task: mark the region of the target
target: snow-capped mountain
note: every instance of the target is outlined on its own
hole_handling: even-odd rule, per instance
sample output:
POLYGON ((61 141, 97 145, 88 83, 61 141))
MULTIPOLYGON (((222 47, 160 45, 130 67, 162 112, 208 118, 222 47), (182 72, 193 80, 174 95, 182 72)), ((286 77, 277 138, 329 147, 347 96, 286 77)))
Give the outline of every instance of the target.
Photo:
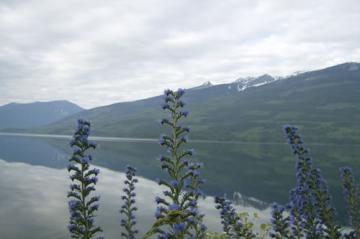
POLYGON ((199 86, 191 88, 190 90, 196 90, 208 88, 213 86, 213 84, 209 81, 207 81, 205 82, 199 86))
MULTIPOLYGON (((225 83, 227 90, 240 92, 246 90, 247 88, 260 86, 274 82, 274 81, 282 79, 281 77, 274 77, 268 74, 265 74, 257 77, 253 77, 239 78, 233 82, 226 84, 225 83)), ((212 87, 217 85, 213 85, 209 80, 201 85, 190 89, 191 90, 198 90, 212 87)))
POLYGON ((229 84, 228 87, 229 90, 235 90, 239 92, 246 90, 248 88, 252 87, 256 87, 264 85, 275 81, 280 78, 275 78, 270 75, 266 74, 265 74, 258 77, 252 77, 240 78, 229 84))

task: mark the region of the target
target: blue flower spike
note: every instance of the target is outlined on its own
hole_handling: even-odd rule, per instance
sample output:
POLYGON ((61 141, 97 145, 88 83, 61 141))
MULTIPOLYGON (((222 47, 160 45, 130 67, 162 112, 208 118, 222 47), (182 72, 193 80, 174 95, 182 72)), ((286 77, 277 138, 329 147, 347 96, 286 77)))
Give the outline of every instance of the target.
POLYGON ((96 148, 96 144, 88 140, 90 132, 90 122, 79 119, 77 128, 72 140, 71 139, 70 145, 73 149, 73 153, 69 161, 68 169, 72 183, 70 186, 70 190, 67 195, 69 199, 68 205, 70 214, 70 220, 68 228, 72 238, 90 239, 95 237, 97 233, 102 232, 100 227, 95 225, 95 212, 98 210, 100 197, 98 196, 91 196, 92 192, 95 191, 95 186, 98 180, 97 176, 100 172, 99 169, 91 168, 90 162, 92 161, 91 155, 87 154, 87 150, 96 148))
POLYGON ((356 184, 353 174, 352 169, 348 167, 342 167, 344 168, 340 168, 340 174, 342 182, 343 188, 344 197, 346 202, 349 216, 349 221, 353 231, 349 233, 349 238, 360 238, 360 185, 356 184))
POLYGON ((296 174, 297 184, 295 188, 290 191, 290 202, 288 206, 290 213, 290 217, 292 233, 292 237, 296 238, 305 236, 308 238, 341 238, 340 228, 335 222, 334 218, 335 214, 335 210, 331 205, 331 200, 326 181, 322 176, 320 170, 316 168, 313 168, 312 160, 309 155, 309 151, 304 147, 304 142, 297 132, 298 128, 287 125, 284 128, 284 132, 296 158, 296 174))
POLYGON ((223 226, 223 230, 228 237, 231 238, 244 238, 249 239, 256 238, 256 236, 251 229, 245 226, 242 220, 238 214, 233 206, 232 202, 224 197, 215 197, 216 209, 218 209, 220 213, 221 221, 221 222, 223 226))
POLYGON ((186 90, 180 89, 176 91, 165 90, 164 95, 164 102, 161 108, 168 113, 168 117, 161 120, 161 125, 170 129, 170 135, 161 135, 159 142, 161 146, 167 149, 168 154, 160 157, 161 168, 168 174, 169 181, 159 180, 159 184, 165 188, 162 197, 156 197, 155 201, 157 205, 155 216, 157 220, 153 227, 153 231, 155 231, 159 238, 205 238, 206 234, 206 228, 203 224, 203 216, 198 209, 198 199, 204 195, 200 188, 204 181, 200 176, 200 169, 203 165, 190 159, 193 154, 192 150, 186 148, 190 128, 180 123, 183 119, 189 117, 189 112, 184 110, 185 104, 182 98, 186 90))
POLYGON ((138 234, 138 230, 135 228, 136 222, 135 211, 137 211, 137 207, 135 205, 136 201, 135 199, 136 195, 135 190, 135 184, 139 181, 137 180, 139 179, 135 178, 136 174, 136 169, 130 166, 126 166, 126 178, 124 182, 125 184, 123 191, 126 194, 122 196, 122 199, 124 203, 122 207, 121 208, 120 212, 123 216, 123 219, 121 221, 121 226, 122 226, 124 230, 121 234, 124 238, 129 239, 135 239, 135 235, 138 234))

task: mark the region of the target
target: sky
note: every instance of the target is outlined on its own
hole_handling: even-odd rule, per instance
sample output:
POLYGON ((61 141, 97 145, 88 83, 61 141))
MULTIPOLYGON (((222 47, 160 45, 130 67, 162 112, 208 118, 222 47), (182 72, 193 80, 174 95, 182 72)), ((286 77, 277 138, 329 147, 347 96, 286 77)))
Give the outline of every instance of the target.
POLYGON ((304 0, 300 1, 282 0, 112 0, 0 0, 0 105, 15 102, 24 103, 36 101, 68 100, 86 108, 90 108, 119 102, 136 100, 160 94, 166 89, 188 88, 200 85, 207 81, 217 84, 231 82, 241 77, 256 76, 267 73, 277 76, 285 76, 295 72, 313 70, 345 62, 360 62, 360 0, 304 0))

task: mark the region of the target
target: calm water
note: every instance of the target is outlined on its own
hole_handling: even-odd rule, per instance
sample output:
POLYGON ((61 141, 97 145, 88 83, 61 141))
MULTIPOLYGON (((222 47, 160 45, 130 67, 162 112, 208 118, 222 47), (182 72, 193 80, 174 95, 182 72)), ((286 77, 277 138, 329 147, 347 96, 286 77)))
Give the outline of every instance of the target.
MULTIPOLYGON (((68 139, 23 137, 15 136, 0 136, 0 238, 4 239, 23 238, 69 238, 66 229, 68 217, 66 198, 69 183, 68 174, 65 169, 71 150, 68 145, 68 139)), ((255 211, 260 214, 262 221, 267 220, 269 212, 269 206, 271 202, 287 202, 288 192, 294 185, 294 160, 287 145, 264 145, 232 143, 216 143, 202 142, 189 144, 196 150, 196 160, 206 163, 202 174, 207 181, 204 191, 208 196, 201 203, 201 209, 207 216, 206 223, 211 230, 220 230, 218 215, 213 204, 213 196, 226 194, 231 198, 234 194, 240 210, 255 211)), ((154 197, 160 193, 162 189, 153 181, 164 176, 160 169, 157 159, 162 152, 160 147, 156 142, 148 141, 120 141, 112 139, 97 139, 98 147, 94 153, 94 162, 101 170, 97 191, 101 196, 101 207, 99 212, 98 223, 105 231, 104 235, 108 238, 120 238, 120 230, 119 225, 120 217, 118 210, 121 204, 120 198, 125 165, 130 164, 137 168, 140 176, 140 182, 137 188, 138 199, 140 231, 145 231, 151 224, 155 210, 154 197)), ((346 165, 354 167, 354 171, 360 172, 360 152, 358 146, 310 145, 317 166, 321 168, 330 185, 331 190, 340 218, 344 218, 344 210, 338 176, 338 167, 346 165)))

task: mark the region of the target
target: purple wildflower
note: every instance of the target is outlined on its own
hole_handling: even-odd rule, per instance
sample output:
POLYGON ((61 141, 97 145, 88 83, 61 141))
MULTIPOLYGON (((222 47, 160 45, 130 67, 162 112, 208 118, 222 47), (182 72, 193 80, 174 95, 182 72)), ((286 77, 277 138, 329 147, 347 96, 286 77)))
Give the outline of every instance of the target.
POLYGON ((124 217, 121 221, 121 226, 122 226, 124 230, 121 234, 126 238, 135 238, 135 236, 138 232, 138 230, 134 227, 136 224, 136 218, 134 212, 138 210, 137 209, 134 204, 135 204, 136 200, 135 201, 136 193, 134 192, 135 188, 135 184, 139 181, 135 178, 136 174, 136 169, 130 166, 126 166, 126 180, 124 181, 125 187, 123 190, 125 193, 125 195, 121 197, 124 202, 124 203, 121 208, 120 212, 124 217))
POLYGON ((155 200, 158 206, 155 215, 157 219, 170 217, 171 219, 167 224, 157 228, 158 238, 168 238, 188 236, 195 238, 204 238, 206 233, 204 229, 206 227, 201 227, 203 215, 198 212, 198 207, 197 200, 202 194, 199 188, 203 181, 200 181, 198 167, 190 172, 188 166, 191 162, 189 158, 193 155, 193 150, 183 149, 188 141, 188 135, 190 128, 182 125, 180 120, 188 116, 188 111, 184 110, 185 103, 181 99, 185 92, 182 88, 176 91, 166 90, 162 107, 165 111, 169 113, 169 117, 162 119, 161 124, 165 127, 169 127, 172 135, 161 135, 159 143, 166 148, 169 155, 160 157, 161 168, 168 173, 170 179, 167 181, 163 180, 159 180, 159 184, 168 188, 163 193, 163 197, 156 197, 155 200), (175 216, 172 214, 176 211, 175 216), (180 236, 175 234, 181 233, 180 236))
POLYGON ((99 227, 95 226, 95 217, 94 213, 98 210, 98 205, 99 197, 94 197, 87 199, 91 192, 96 190, 93 185, 97 183, 97 175, 99 174, 99 170, 95 168, 91 169, 90 166, 90 162, 92 159, 91 155, 87 155, 86 151, 91 148, 95 148, 95 143, 89 141, 88 139, 90 131, 90 122, 79 119, 77 129, 69 145, 74 148, 72 157, 69 159, 70 163, 68 167, 68 170, 70 174, 70 179, 74 182, 70 186, 70 190, 68 193, 69 203, 68 203, 70 215, 70 221, 68 229, 72 237, 77 238, 85 237, 90 239, 94 237, 97 233, 103 230, 99 227))

